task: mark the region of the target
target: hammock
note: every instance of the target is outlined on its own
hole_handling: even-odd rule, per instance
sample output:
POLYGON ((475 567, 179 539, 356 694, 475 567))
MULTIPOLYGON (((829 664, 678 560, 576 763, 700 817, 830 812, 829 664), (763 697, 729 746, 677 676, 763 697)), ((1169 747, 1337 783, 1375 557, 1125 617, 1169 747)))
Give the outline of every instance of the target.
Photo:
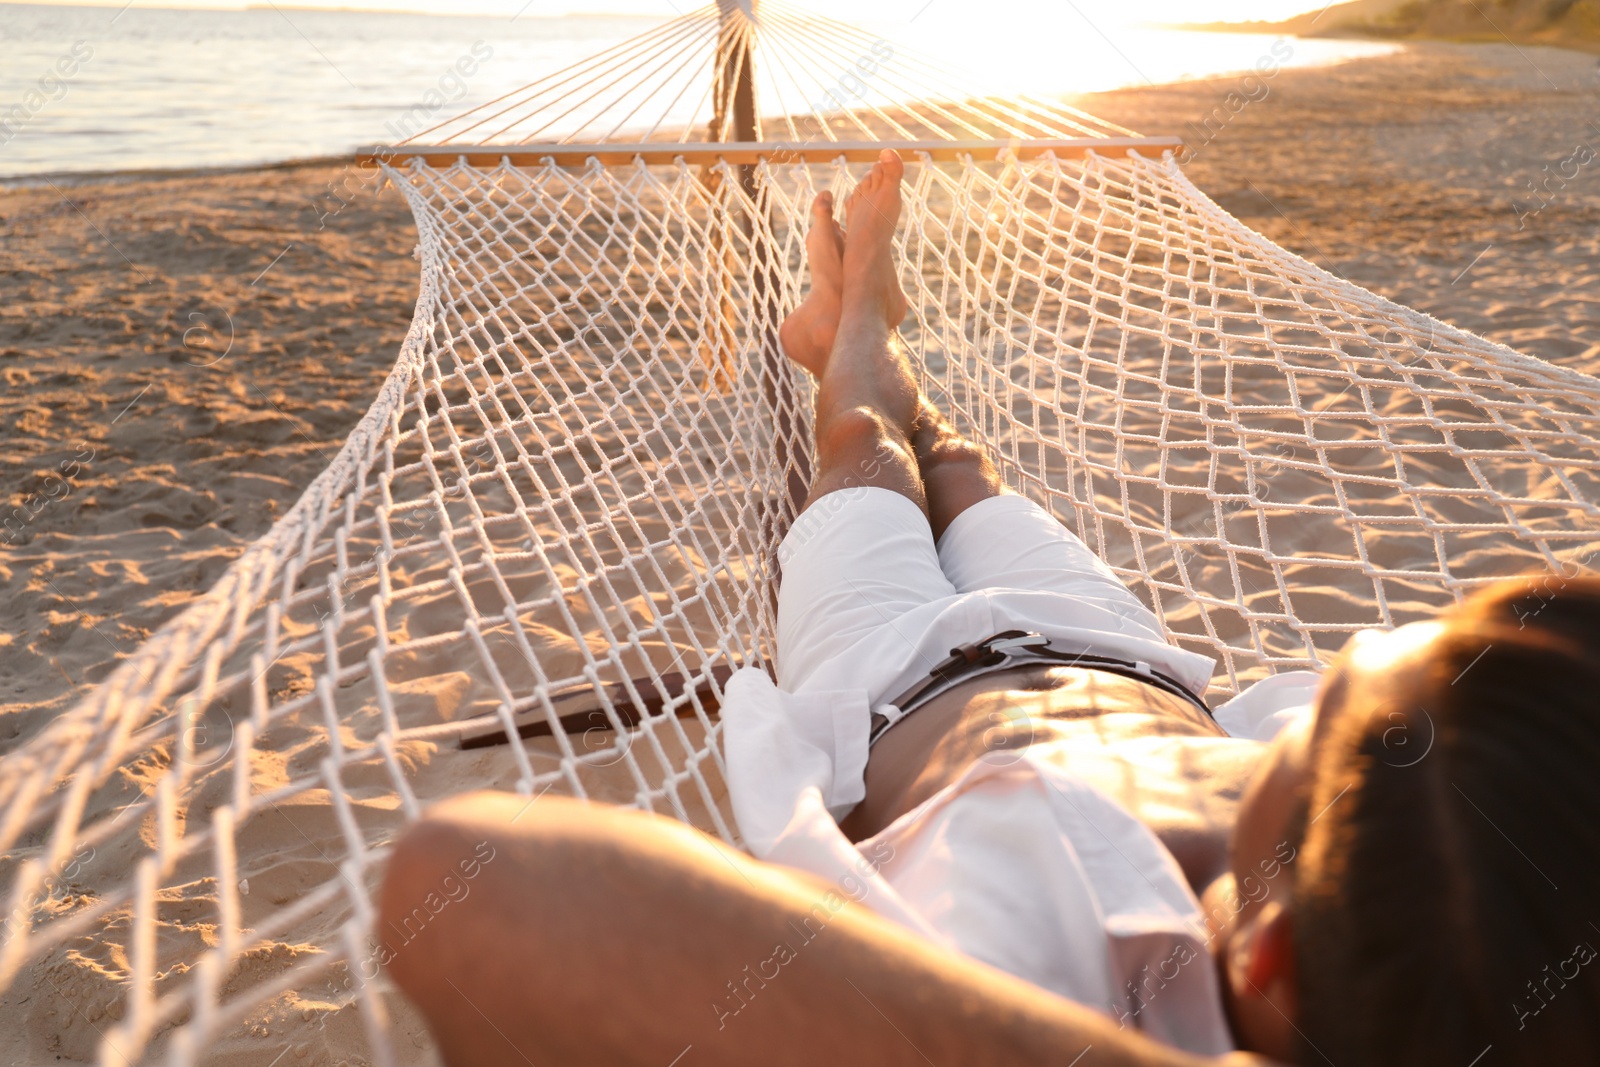
POLYGON ((1358 628, 1403 624, 1504 575, 1583 566, 1600 537, 1600 381, 1517 354, 1341 281, 1245 228, 1187 181, 1165 140, 1140 137, 1048 100, 988 98, 873 36, 769 2, 756 12, 724 0, 372 157, 410 202, 419 232, 420 296, 394 370, 332 464, 219 582, 69 711, 0 759, 0 887, 8 910, 0 963, 7 1029, 71 1059, 189 1063, 223 1051, 260 1058, 333 1046, 382 1064, 427 1057, 421 1023, 377 973, 372 898, 388 847, 425 804, 468 788, 555 792, 663 812, 732 841, 715 705, 729 667, 773 664, 775 549, 810 475, 810 383, 777 356, 775 327, 803 290, 805 212, 818 190, 846 191, 881 144, 899 145, 909 164, 899 249, 912 312, 904 331, 932 398, 993 455, 1007 484, 1045 505, 1152 605, 1171 641, 1219 661, 1214 698, 1278 670, 1319 666, 1358 628))

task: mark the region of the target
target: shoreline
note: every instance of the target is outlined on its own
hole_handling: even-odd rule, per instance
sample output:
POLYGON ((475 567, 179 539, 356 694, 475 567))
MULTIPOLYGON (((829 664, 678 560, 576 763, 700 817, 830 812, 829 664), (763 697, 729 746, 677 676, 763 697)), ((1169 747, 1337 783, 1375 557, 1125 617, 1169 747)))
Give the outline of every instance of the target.
POLYGON ((0 192, 43 188, 53 184, 64 187, 103 183, 110 184, 140 181, 222 176, 302 169, 314 167, 333 167, 355 162, 355 153, 344 155, 328 155, 292 158, 264 163, 207 165, 199 164, 166 168, 138 168, 82 171, 72 170, 0 176, 0 192))

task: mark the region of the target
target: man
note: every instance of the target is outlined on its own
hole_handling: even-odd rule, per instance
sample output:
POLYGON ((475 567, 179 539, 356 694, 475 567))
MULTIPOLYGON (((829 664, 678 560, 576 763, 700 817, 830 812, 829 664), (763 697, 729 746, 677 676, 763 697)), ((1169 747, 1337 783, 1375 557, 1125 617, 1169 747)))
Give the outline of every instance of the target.
POLYGON ((1600 757, 1600 723, 1589 696, 1599 688, 1600 594, 1590 582, 1565 582, 1535 618, 1517 591, 1497 591, 1434 622, 1354 640, 1308 710, 1309 678, 1280 675, 1210 713, 1199 700, 1211 663, 1163 643, 1154 618, 1083 545, 1031 503, 1003 491, 992 465, 922 398, 894 330, 906 310, 891 256, 903 165, 888 152, 847 202, 846 232, 820 196, 808 245, 814 287, 782 331, 787 353, 817 377, 817 475, 808 504, 782 548, 777 681, 747 670, 731 681, 723 708, 731 800, 743 835, 762 863, 668 819, 564 801, 479 793, 438 806, 398 843, 382 893, 381 937, 461 859, 492 848, 468 907, 446 909, 411 942, 388 946, 389 970, 426 1017, 448 1062, 570 1064, 1167 1064, 1274 1059, 1332 1064, 1546 1062, 1599 1049, 1600 988, 1585 908, 1600 916, 1600 807, 1589 776, 1600 757))

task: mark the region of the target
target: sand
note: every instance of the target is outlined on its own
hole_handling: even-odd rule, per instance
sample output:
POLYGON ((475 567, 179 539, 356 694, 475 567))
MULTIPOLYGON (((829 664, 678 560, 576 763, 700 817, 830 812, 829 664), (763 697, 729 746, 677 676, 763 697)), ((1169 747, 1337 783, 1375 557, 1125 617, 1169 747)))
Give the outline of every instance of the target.
MULTIPOLYGON (((415 298, 414 230, 398 195, 358 190, 346 171, 324 164, 229 174, 129 177, 0 192, 8 298, 0 317, 0 365, 7 377, 7 482, 14 520, 0 564, 14 610, 4 628, 0 750, 33 733, 200 591, 286 508, 332 456, 388 371, 415 298), (327 196, 330 183, 353 200, 345 206, 327 196)), ((1200 186, 1269 237, 1374 290, 1568 367, 1600 367, 1600 331, 1592 311, 1599 192, 1588 168, 1543 202, 1523 186, 1588 139, 1589 58, 1533 49, 1425 46, 1394 58, 1276 76, 1203 147, 1189 169, 1200 186)), ((361 1048, 353 1010, 333 1011, 304 999, 279 1006, 268 1040, 231 1042, 226 1059, 236 1064, 270 1061, 289 1039, 301 1062, 361 1048)), ((1085 108, 1147 132, 1179 132, 1225 103, 1241 82, 1229 79, 1088 98, 1085 108)), ((15 990, 0 1002, 0 1019, 25 1018, 5 1052, 81 1060, 93 1050, 96 1032, 15 990)), ((257 817, 239 856, 257 886, 245 914, 296 894, 292 853, 306 851, 287 826, 257 817)), ((450 681, 415 694, 435 719, 479 713, 465 694, 486 688, 441 664, 419 664, 416 674, 450 681)), ((465 787, 464 767, 499 782, 510 759, 503 748, 492 761, 425 768, 428 795, 465 787)), ((326 800, 307 797, 292 820, 300 833, 337 841, 326 800)), ((106 983, 64 967, 60 979, 87 997, 105 999, 106 983)), ((402 623, 426 627, 426 611, 402 623)))
POLYGON ((1141 131, 1178 133, 1196 152, 1186 170, 1199 187, 1233 214, 1284 247, 1375 292, 1535 356, 1592 373, 1600 367, 1600 227, 1600 130, 1591 104, 1600 79, 1593 56, 1535 46, 1416 44, 1397 55, 1311 72, 1288 71, 1262 83, 1235 79, 1152 88, 1086 98, 1084 109, 1141 131), (1195 133, 1226 102, 1228 92, 1261 98, 1242 107, 1205 144, 1195 133), (1588 166, 1576 165, 1560 166, 1585 145, 1598 154, 1588 166))
POLYGON ((367 193, 319 226, 319 197, 342 171, 320 166, 186 177, 130 178, 0 192, 0 266, 7 295, 0 313, 0 370, 5 382, 1 465, 7 507, 0 533, 0 576, 11 611, 0 637, 0 747, 38 727, 213 581, 245 545, 265 531, 333 456, 391 366, 412 314, 416 291, 415 230, 398 196, 367 193))

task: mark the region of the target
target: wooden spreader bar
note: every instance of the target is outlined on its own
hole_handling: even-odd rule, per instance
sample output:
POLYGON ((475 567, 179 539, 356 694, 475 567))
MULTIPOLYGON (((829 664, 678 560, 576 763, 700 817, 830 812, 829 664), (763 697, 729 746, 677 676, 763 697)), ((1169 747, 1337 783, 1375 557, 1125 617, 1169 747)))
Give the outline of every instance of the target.
MULTIPOLYGON (((631 729, 645 718, 659 716, 670 701, 680 700, 692 691, 708 715, 720 711, 719 693, 727 684, 735 668, 726 664, 713 667, 708 676, 691 687, 688 676, 675 672, 660 675, 659 684, 645 677, 632 679, 628 685, 613 682, 604 692, 622 725, 631 729)), ((591 685, 581 685, 548 694, 561 730, 569 736, 584 735, 593 730, 608 731, 616 728, 602 707, 597 690, 591 685)), ((503 723, 491 722, 464 728, 459 735, 459 748, 474 749, 509 743, 510 737, 503 723)), ((517 733, 522 738, 552 737, 555 729, 543 708, 533 708, 513 717, 517 733)), ((675 710, 678 718, 693 718, 696 710, 692 702, 685 701, 675 710)))
POLYGON ((966 157, 985 162, 1010 153, 1019 159, 1037 158, 1053 153, 1060 158, 1083 158, 1091 153, 1122 158, 1136 153, 1151 156, 1182 149, 1183 141, 1175 137, 1129 137, 1123 138, 943 140, 905 141, 825 141, 790 144, 782 142, 651 142, 647 143, 510 145, 417 145, 364 147, 357 152, 358 163, 401 162, 419 158, 431 166, 447 166, 460 162, 479 167, 493 167, 505 162, 518 167, 556 166, 581 169, 593 158, 605 166, 631 165, 637 159, 648 165, 714 163, 753 164, 763 160, 776 164, 793 162, 828 163, 842 158, 849 162, 874 162, 883 148, 895 149, 911 163, 925 157, 935 162, 957 162, 966 157))

